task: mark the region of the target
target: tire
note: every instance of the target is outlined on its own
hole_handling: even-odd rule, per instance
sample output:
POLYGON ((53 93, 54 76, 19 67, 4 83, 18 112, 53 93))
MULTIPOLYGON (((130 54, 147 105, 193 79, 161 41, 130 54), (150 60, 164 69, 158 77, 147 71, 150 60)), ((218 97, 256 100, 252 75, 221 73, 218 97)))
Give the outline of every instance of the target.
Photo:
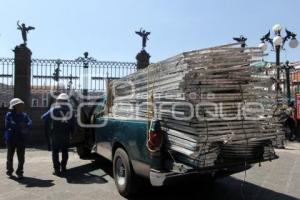
POLYGON ((132 168, 129 158, 127 154, 122 148, 118 148, 115 153, 114 155, 113 162, 113 170, 114 180, 119 193, 124 197, 128 197, 136 193, 137 189, 137 179, 135 174, 132 168))
POLYGON ((92 154, 91 155, 91 150, 82 144, 80 145, 79 145, 76 147, 77 151, 77 153, 81 159, 88 158, 90 158, 92 154))

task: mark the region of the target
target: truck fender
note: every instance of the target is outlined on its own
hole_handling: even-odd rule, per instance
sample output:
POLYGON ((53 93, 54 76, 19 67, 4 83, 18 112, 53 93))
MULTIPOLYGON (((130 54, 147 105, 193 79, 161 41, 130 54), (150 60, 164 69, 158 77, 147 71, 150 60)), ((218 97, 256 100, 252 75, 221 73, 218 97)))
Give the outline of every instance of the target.
POLYGON ((127 148, 126 149, 126 145, 125 143, 121 141, 116 138, 115 137, 112 141, 112 158, 111 158, 113 161, 114 154, 117 149, 120 148, 124 149, 127 154, 130 160, 130 155, 127 148))

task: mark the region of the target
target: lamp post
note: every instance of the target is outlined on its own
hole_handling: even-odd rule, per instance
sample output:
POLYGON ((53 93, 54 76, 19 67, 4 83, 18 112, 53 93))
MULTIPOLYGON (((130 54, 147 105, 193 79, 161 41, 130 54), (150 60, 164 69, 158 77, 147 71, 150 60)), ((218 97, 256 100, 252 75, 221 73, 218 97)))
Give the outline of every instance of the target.
POLYGON ((290 66, 289 61, 286 61, 286 63, 280 68, 283 69, 285 71, 286 77, 286 86, 287 94, 288 104, 292 103, 291 102, 291 97, 290 82, 290 71, 296 68, 293 68, 295 67, 291 65, 290 66))
POLYGON ((62 63, 63 62, 59 59, 57 59, 55 63, 56 63, 57 67, 54 71, 53 75, 53 79, 57 82, 57 91, 59 91, 59 83, 60 73, 61 69, 60 71, 60 66, 62 63))
POLYGON ((261 47, 264 52, 267 48, 267 42, 269 42, 274 50, 275 48, 276 58, 277 78, 276 91, 279 91, 280 89, 280 54, 281 50, 284 50, 284 46, 287 41, 290 40, 289 45, 291 48, 295 48, 297 47, 299 43, 297 39, 296 38, 296 34, 286 29, 285 28, 286 35, 287 36, 283 37, 281 35, 282 28, 280 24, 275 24, 272 29, 275 35, 276 36, 272 39, 270 36, 270 31, 260 39, 261 41, 261 43, 259 45, 260 49, 261 47))
POLYGON ((88 72, 89 64, 90 62, 94 62, 97 60, 91 57, 89 57, 89 53, 88 52, 84 52, 84 57, 80 57, 75 60, 83 63, 83 95, 86 96, 87 96, 88 92, 88 72))

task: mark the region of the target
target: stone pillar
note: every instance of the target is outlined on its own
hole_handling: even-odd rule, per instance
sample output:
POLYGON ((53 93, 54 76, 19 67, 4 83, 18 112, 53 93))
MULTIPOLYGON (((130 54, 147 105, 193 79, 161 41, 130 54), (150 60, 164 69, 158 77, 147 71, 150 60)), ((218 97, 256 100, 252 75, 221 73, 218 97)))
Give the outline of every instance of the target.
POLYGON ((27 45, 22 44, 20 45, 15 47, 14 51, 15 55, 15 62, 14 83, 14 97, 22 99, 25 103, 25 107, 29 108, 31 105, 31 57, 32 53, 30 49, 25 46, 27 45))
POLYGON ((137 70, 143 69, 148 67, 148 66, 150 62, 150 58, 151 56, 144 50, 140 50, 142 51, 138 53, 136 57, 137 63, 137 70))

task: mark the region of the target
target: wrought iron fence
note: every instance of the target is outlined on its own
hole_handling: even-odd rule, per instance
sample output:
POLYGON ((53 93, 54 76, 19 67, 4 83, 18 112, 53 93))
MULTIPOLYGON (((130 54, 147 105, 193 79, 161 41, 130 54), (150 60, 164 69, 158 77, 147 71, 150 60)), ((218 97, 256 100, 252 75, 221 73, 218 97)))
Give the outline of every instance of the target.
MULTIPOLYGON (((93 60, 89 62, 88 67, 84 66, 83 61, 77 60, 67 60, 45 59, 32 59, 31 68, 31 84, 32 88, 39 89, 51 89, 57 87, 63 87, 65 88, 70 87, 75 90, 86 89, 90 91, 101 91, 105 90, 106 84, 106 79, 117 79, 132 73, 136 71, 136 63, 130 62, 122 62, 100 61, 93 60), (83 88, 84 76, 89 82, 84 86, 88 88, 83 88)), ((1 88, 13 88, 14 84, 14 58, 0 58, 0 80, 1 88)))
POLYGON ((14 70, 14 59, 10 58, 1 58, 0 61, 0 87, 3 88, 12 88, 14 84, 14 80, 13 76, 14 70))

